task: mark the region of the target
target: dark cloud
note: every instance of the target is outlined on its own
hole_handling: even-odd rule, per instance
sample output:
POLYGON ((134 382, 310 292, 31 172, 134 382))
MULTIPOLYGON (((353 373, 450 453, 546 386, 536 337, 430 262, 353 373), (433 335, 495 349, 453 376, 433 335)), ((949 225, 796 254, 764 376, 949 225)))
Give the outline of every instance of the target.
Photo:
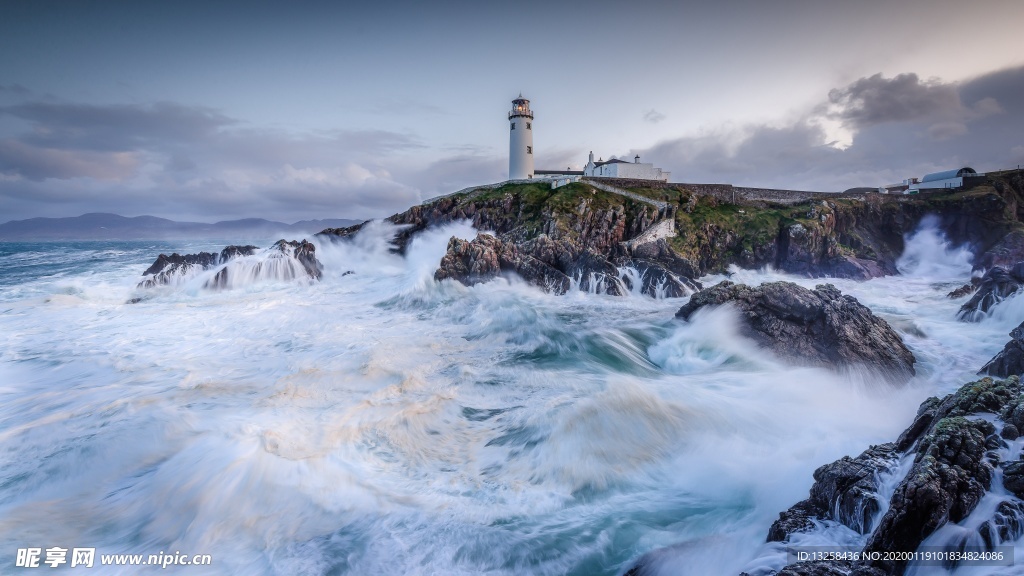
POLYGON ((832 116, 857 127, 861 127, 890 122, 908 121, 939 114, 958 113, 962 107, 956 86, 933 80, 922 82, 916 74, 909 73, 886 79, 880 74, 858 80, 846 87, 830 91, 828 97, 830 103, 839 109, 832 116))
POLYGON ((962 83, 921 82, 915 74, 904 74, 888 79, 876 74, 830 92, 828 101, 788 126, 750 125, 741 129, 665 141, 642 153, 645 158, 672 171, 674 180, 686 182, 723 182, 743 185, 831 191, 837 191, 856 186, 877 186, 947 168, 970 165, 983 171, 1014 167, 1024 154, 1024 108, 1019 94, 1024 94, 1024 67, 994 72, 962 83), (840 122, 852 135, 852 141, 845 148, 829 142, 826 129, 828 122, 840 122))

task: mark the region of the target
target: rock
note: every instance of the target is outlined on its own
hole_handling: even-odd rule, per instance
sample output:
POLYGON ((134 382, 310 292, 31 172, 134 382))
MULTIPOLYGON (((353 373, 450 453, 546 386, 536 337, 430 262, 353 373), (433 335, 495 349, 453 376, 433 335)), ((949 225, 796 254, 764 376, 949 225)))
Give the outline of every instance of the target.
POLYGON ((1024 502, 1016 501, 1003 501, 997 508, 991 520, 983 523, 978 529, 979 534, 988 547, 994 546, 998 544, 1012 542, 1018 539, 1024 532, 1024 502))
POLYGON ((1004 464, 1003 469, 1003 483, 1005 488, 1019 497, 1024 497, 1024 461, 1019 460, 1004 464))
MULTIPOLYGON (((991 484, 992 470, 985 458, 987 437, 994 433, 993 424, 983 420, 969 420, 961 416, 943 418, 921 442, 914 465, 904 480, 899 484, 891 498, 890 507, 867 543, 864 552, 907 551, 915 550, 925 538, 948 521, 960 522, 973 510, 991 484)), ((907 563, 880 560, 871 565, 891 573, 902 574, 907 563)))
POLYGON ((962 297, 968 296, 976 291, 978 287, 971 283, 968 283, 952 291, 947 294, 947 298, 952 299, 958 299, 962 297))
MULTIPOLYGON (((992 307, 1019 290, 1024 282, 1024 278, 1014 276, 1011 272, 1004 268, 997 266, 988 270, 982 278, 977 290, 970 300, 961 307, 958 313, 958 319, 965 321, 979 321, 985 317, 992 307)), ((1024 273, 1024 270, 1015 267, 1014 269, 1024 273)))
MULTIPOLYGON (((1019 430, 1024 429, 1024 397, 1017 397, 1005 405, 1001 412, 1000 417, 1009 425, 1014 425, 1019 430)), ((1010 381, 1014 378, 1019 378, 1015 376, 1005 381, 1010 381)))
POLYGON ((812 519, 837 521, 862 534, 870 532, 873 517, 880 511, 878 478, 880 474, 890 471, 898 464, 899 456, 894 442, 871 447, 856 458, 844 457, 832 463, 820 467, 814 473, 815 482, 812 486, 809 498, 795 505, 781 515, 769 530, 768 541, 788 541, 791 534, 806 531, 813 527, 812 519))
MULTIPOLYGON (((291 265, 279 263, 284 259, 292 259, 298 262, 302 268, 302 275, 313 280, 319 280, 322 276, 323 265, 315 258, 315 246, 306 240, 300 241, 287 241, 282 239, 278 241, 267 251, 266 259, 256 262, 252 270, 248 270, 244 273, 251 277, 278 280, 292 280, 298 276, 291 265)), ((210 289, 222 289, 230 286, 231 275, 239 273, 229 265, 221 268, 203 287, 210 289)))
POLYGON ((285 256, 294 258, 300 262, 309 278, 319 280, 322 276, 323 266, 317 259, 315 255, 315 246, 306 240, 298 241, 288 241, 281 239, 276 242, 271 248, 271 250, 276 250, 285 256))
MULTIPOLYGON (((864 550, 870 552, 913 550, 927 537, 948 521, 959 521, 971 513, 993 481, 992 451, 1002 443, 995 433, 995 426, 986 420, 966 418, 981 413, 996 413, 1005 423, 1003 431, 1012 433, 1016 423, 1024 424, 1024 398, 1019 377, 1014 376, 1003 380, 983 379, 965 384, 944 398, 929 398, 922 403, 914 420, 895 443, 873 446, 856 458, 845 457, 815 471, 810 497, 782 513, 769 531, 768 541, 788 541, 792 534, 813 530, 817 520, 836 520, 864 534, 871 529, 869 522, 878 510, 878 475, 893 469, 906 451, 916 446, 914 465, 890 497, 890 507, 872 532, 864 550)), ((1020 537, 1024 519, 1024 502, 1005 502, 998 508, 991 522, 983 524, 978 533, 989 541, 998 536, 1003 543, 1020 537)), ((1002 464, 1004 487, 1024 497, 1024 460, 1002 464)), ((881 563, 871 566, 850 564, 843 567, 852 573, 875 574, 903 574, 904 564, 881 563)), ((813 562, 789 565, 778 574, 829 574, 813 562)))
POLYGON ((232 245, 226 247, 219 253, 201 252, 197 254, 180 255, 176 253, 170 255, 160 254, 154 263, 144 272, 142 276, 153 276, 138 283, 138 288, 147 288, 170 283, 175 279, 187 277, 199 272, 225 263, 235 258, 252 255, 259 249, 255 245, 240 246, 232 245))
POLYGON ((1003 350, 986 363, 978 373, 999 377, 1024 374, 1024 322, 1010 332, 1011 340, 1005 345, 1003 350))
POLYGON ((470 242, 454 237, 450 239, 447 250, 434 277, 438 281, 452 279, 469 286, 491 280, 505 272, 514 272, 528 282, 558 294, 564 294, 571 285, 569 277, 554 267, 528 254, 524 254, 511 242, 505 242, 487 234, 480 234, 470 242))
POLYGON ((880 372, 897 381, 905 381, 913 375, 915 359, 900 337, 888 324, 850 296, 843 296, 833 285, 819 285, 812 291, 788 282, 767 283, 754 288, 725 281, 715 286, 698 292, 677 312, 676 317, 688 320, 696 311, 706 307, 730 303, 738 308, 741 316, 743 333, 782 358, 794 363, 843 368, 859 364, 880 372))
POLYGON ((826 518, 828 514, 828 509, 819 506, 811 498, 797 503, 787 510, 781 513, 779 517, 770 527, 766 542, 787 542, 793 534, 807 532, 813 530, 815 526, 814 520, 826 518))
POLYGON ((1019 429, 1015 425, 1011 424, 1005 424, 1000 434, 1003 439, 1010 441, 1017 439, 1020 435, 1019 429))

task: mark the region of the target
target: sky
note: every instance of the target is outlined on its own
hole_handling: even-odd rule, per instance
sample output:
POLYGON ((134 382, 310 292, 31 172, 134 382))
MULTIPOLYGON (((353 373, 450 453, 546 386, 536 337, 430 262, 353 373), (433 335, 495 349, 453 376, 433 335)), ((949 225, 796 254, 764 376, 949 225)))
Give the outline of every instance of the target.
POLYGON ((982 172, 1024 165, 1024 2, 1009 0, 802 1, 782 0, 519 2, 437 1, 152 2, 0 0, 0 221, 106 212, 208 222, 254 216, 287 222, 316 218, 373 218, 387 216, 438 195, 508 178, 508 110, 518 93, 531 100, 537 169, 581 168, 590 150, 603 159, 635 156, 672 172, 672 181, 827 191, 888 184, 933 171, 969 165, 982 172))

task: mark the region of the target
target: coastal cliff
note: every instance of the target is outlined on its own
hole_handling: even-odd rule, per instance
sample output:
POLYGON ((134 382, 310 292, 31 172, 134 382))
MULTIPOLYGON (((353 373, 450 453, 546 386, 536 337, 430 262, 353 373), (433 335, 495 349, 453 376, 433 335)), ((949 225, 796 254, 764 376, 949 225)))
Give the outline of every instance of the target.
MULTIPOLYGON (((933 216, 952 243, 970 245, 978 268, 1012 264, 1024 258, 1024 178, 1015 171, 990 174, 969 189, 908 195, 796 193, 791 203, 780 193, 765 199, 699 185, 649 183, 610 180, 592 184, 586 180, 553 190, 545 183, 512 183, 492 188, 482 188, 439 198, 386 219, 403 227, 394 240, 396 250, 402 253, 411 238, 426 228, 464 220, 525 252, 570 278, 585 279, 588 273, 606 273, 613 267, 642 265, 656 274, 670 273, 682 285, 695 285, 695 279, 706 274, 725 272, 731 264, 750 269, 771 266, 781 271, 813 277, 869 278, 897 274, 896 261, 904 249, 904 235, 914 230, 925 216, 933 216), (675 234, 655 240, 656 248, 635 241, 655 225, 668 221, 675 234), (546 236, 547 257, 533 252, 528 244, 546 236), (630 195, 608 192, 609 182, 630 195), (555 257, 549 257, 552 245, 557 248, 555 257)), ((346 237, 362 229, 363 225, 323 230, 321 236, 346 237)), ((602 290, 614 294, 620 287, 602 290)))

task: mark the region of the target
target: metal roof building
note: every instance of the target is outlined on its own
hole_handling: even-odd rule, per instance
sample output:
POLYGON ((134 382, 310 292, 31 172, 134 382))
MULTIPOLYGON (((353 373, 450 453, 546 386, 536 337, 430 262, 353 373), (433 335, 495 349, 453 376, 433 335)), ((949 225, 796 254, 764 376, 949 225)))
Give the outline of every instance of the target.
POLYGON ((928 174, 923 177, 920 182, 910 184, 907 193, 912 193, 919 190, 932 189, 955 188, 959 188, 963 186, 965 177, 977 176, 978 174, 972 167, 963 167, 962 168, 949 170, 928 174))

